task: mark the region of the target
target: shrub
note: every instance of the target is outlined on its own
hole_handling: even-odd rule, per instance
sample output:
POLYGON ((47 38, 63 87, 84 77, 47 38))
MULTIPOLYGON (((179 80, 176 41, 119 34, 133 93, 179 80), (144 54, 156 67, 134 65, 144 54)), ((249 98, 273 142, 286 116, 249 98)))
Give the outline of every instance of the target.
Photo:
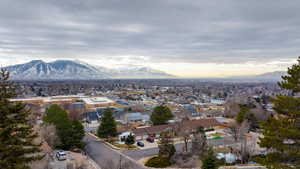
POLYGON ((171 165, 169 158, 161 157, 154 157, 150 159, 146 162, 145 166, 149 167, 158 168, 163 168, 167 167, 171 165))
POLYGON ((131 145, 135 143, 135 137, 131 134, 128 136, 127 137, 125 140, 125 144, 127 145, 131 145))

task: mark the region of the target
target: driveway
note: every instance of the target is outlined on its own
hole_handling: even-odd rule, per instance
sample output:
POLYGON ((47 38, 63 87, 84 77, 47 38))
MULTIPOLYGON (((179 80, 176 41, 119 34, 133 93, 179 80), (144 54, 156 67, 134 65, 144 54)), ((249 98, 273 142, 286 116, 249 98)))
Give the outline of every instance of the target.
POLYGON ((95 138, 91 136, 87 135, 86 135, 84 139, 84 140, 87 144, 85 150, 88 155, 103 169, 118 169, 120 168, 120 164, 121 162, 122 169, 143 169, 146 168, 142 165, 138 163, 133 159, 129 157, 118 151, 114 150, 107 146, 103 143, 99 141, 95 138))

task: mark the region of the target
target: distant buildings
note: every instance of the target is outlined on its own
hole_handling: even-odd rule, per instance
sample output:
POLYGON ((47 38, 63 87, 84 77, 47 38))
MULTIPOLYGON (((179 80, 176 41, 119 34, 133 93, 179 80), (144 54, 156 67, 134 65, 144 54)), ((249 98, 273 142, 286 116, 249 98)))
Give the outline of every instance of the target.
POLYGON ((82 100, 85 104, 87 108, 92 108, 103 107, 107 107, 115 105, 116 103, 115 101, 111 100, 106 97, 85 97, 87 98, 82 98, 82 100))
POLYGON ((15 102, 21 102, 29 104, 36 104, 43 105, 56 104, 60 105, 67 104, 72 104, 76 107, 82 108, 84 106, 88 109, 90 108, 107 107, 116 105, 116 102, 107 98, 108 97, 92 97, 81 95, 67 95, 65 96, 58 96, 40 97, 24 98, 10 99, 10 101, 15 102))
POLYGON ((183 108, 186 112, 188 116, 193 117, 200 117, 201 116, 200 112, 196 109, 196 107, 190 104, 186 104, 182 105, 183 108))
POLYGON ((126 113, 125 116, 125 122, 127 123, 138 122, 142 122, 146 123, 146 122, 150 121, 150 115, 146 114, 142 114, 142 113, 137 112, 135 113, 126 113))

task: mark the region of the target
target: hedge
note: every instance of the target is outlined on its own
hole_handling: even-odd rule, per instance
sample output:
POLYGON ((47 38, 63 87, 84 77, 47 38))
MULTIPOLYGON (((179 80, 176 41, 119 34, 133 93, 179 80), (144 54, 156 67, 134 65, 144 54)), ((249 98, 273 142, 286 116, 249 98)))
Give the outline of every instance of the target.
POLYGON ((161 157, 154 157, 150 159, 146 162, 145 166, 149 167, 158 168, 163 168, 167 167, 171 165, 169 158, 161 157))

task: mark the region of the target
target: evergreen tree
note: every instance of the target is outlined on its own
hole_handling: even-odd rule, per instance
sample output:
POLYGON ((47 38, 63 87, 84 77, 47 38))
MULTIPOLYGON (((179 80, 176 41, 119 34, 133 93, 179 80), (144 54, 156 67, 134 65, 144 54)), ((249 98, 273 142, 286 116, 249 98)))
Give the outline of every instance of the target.
POLYGON ((38 136, 33 130, 33 126, 30 125, 28 118, 30 114, 30 111, 26 109, 24 104, 20 103, 13 103, 9 101, 9 99, 15 97, 16 93, 15 91, 16 87, 13 83, 9 82, 9 73, 2 69, 0 72, 0 168, 7 169, 29 169, 28 164, 37 160, 41 160, 42 156, 36 154, 40 152, 39 145, 34 144, 33 141, 38 136))
POLYGON ((56 126, 58 136, 60 140, 60 144, 55 146, 62 149, 68 150, 76 148, 83 148, 84 144, 82 140, 84 136, 84 128, 80 121, 76 120, 71 120, 68 116, 67 112, 57 105, 51 105, 47 110, 46 117, 45 115, 43 119, 46 123, 53 124, 56 126))
POLYGON ((260 158, 258 161, 264 165, 271 169, 280 169, 299 168, 300 164, 300 98, 294 95, 299 94, 300 90, 300 57, 298 63, 289 68, 286 76, 283 76, 283 81, 278 83, 281 88, 288 90, 293 94, 289 96, 280 95, 273 99, 274 109, 277 114, 269 118, 267 122, 263 123, 262 127, 264 136, 260 140, 260 146, 266 148, 271 151, 263 158, 260 158))
POLYGON ((167 120, 171 120, 174 116, 171 111, 167 106, 162 105, 160 106, 155 107, 153 112, 150 118, 154 126, 155 125, 160 125, 165 124, 169 121, 167 120))
POLYGON ((210 148, 207 153, 202 160, 202 169, 217 169, 217 160, 212 149, 210 148))
POLYGON ((61 144, 57 147, 67 150, 71 150, 77 148, 84 148, 84 144, 82 141, 82 140, 84 136, 84 128, 82 124, 77 120, 73 120, 75 121, 70 121, 64 125, 59 127, 58 131, 58 135, 61 141, 61 144))
POLYGON ((44 122, 55 124, 57 126, 63 126, 65 124, 69 123, 70 121, 68 117, 68 115, 66 111, 64 110, 59 106, 55 104, 53 105, 52 105, 46 110, 46 114, 43 119, 44 122))
POLYGON ((100 125, 98 129, 97 134, 100 138, 106 138, 113 137, 117 136, 116 122, 115 121, 111 110, 110 109, 106 109, 103 114, 100 125))
POLYGON ((240 105, 240 110, 237 115, 236 120, 237 123, 240 124, 244 121, 246 116, 249 112, 249 108, 246 107, 242 105, 240 105))
POLYGON ((125 140, 125 144, 129 146, 129 145, 133 145, 135 142, 135 137, 131 134, 128 136, 127 137, 125 140))

